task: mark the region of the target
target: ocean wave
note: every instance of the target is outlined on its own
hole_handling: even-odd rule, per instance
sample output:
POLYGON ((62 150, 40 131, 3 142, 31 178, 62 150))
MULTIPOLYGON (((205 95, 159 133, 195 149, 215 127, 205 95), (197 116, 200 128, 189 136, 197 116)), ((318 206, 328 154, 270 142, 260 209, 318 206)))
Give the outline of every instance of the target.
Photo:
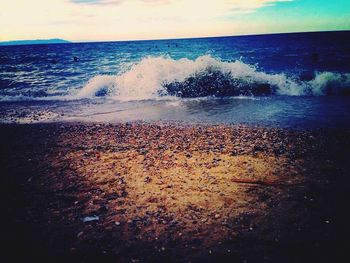
MULTIPOLYGON (((122 73, 115 75, 100 75, 92 77, 82 88, 76 89, 62 96, 51 96, 37 97, 32 99, 52 99, 73 100, 87 98, 105 97, 116 100, 124 101, 137 100, 182 98, 192 98, 210 96, 220 97, 231 96, 267 96, 272 95, 305 96, 350 95, 350 73, 324 72, 314 72, 311 77, 305 78, 298 76, 289 76, 283 73, 274 74, 261 71, 255 66, 247 64, 241 61, 224 62, 207 55, 193 60, 185 58, 175 60, 168 57, 147 57, 134 64, 122 73)), ((1 100, 7 100, 9 96, 3 96, 1 100)), ((25 95, 16 97, 24 99, 25 95)), ((9 100, 17 100, 13 98, 9 100)))
POLYGON ((157 99, 170 96, 191 98, 209 96, 215 96, 219 97, 228 96, 252 96, 273 95, 304 96, 310 95, 314 96, 331 95, 350 95, 350 73, 316 72, 310 80, 302 80, 298 77, 290 77, 283 73, 277 74, 271 74, 260 71, 254 66, 246 64, 241 61, 225 62, 216 59, 210 56, 202 56, 193 61, 185 58, 177 60, 164 57, 148 57, 143 59, 124 73, 116 76, 97 76, 91 79, 86 86, 79 91, 77 97, 84 97, 107 96, 119 100, 134 100, 157 99))

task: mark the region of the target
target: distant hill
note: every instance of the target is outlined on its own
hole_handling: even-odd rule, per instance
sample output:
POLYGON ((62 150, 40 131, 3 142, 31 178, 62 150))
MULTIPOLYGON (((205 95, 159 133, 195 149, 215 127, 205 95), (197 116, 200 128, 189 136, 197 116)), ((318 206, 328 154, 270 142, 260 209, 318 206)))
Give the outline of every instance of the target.
POLYGON ((67 43, 71 43, 71 42, 66 40, 60 39, 40 39, 36 40, 24 40, 8 41, 0 42, 0 46, 15 45, 24 45, 41 44, 52 44, 67 43))

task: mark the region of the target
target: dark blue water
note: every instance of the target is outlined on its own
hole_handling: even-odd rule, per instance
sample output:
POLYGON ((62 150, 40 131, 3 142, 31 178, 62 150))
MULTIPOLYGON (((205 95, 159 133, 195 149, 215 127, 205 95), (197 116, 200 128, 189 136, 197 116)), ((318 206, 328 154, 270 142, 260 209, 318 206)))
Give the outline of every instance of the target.
POLYGON ((0 46, 0 122, 71 121, 107 121, 112 122, 138 120, 152 121, 157 120, 177 120, 193 122, 226 123, 242 123, 258 125, 302 128, 317 127, 348 127, 350 118, 350 32, 326 32, 322 33, 308 33, 231 37, 174 40, 86 43, 14 46, 0 46))

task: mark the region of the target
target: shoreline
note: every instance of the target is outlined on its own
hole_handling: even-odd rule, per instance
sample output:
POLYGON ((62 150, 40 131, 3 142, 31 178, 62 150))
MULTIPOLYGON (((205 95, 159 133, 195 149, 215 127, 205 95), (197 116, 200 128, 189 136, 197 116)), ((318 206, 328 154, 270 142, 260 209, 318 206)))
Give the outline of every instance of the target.
POLYGON ((347 157, 350 152, 350 130, 340 129, 297 130, 236 125, 185 124, 180 122, 164 122, 148 123, 132 122, 118 124, 82 123, 0 124, 1 138, 1 171, 2 208, 5 233, 2 238, 8 243, 5 251, 18 260, 30 259, 42 261, 94 262, 98 261, 131 262, 245 262, 306 262, 315 261, 326 262, 346 254, 346 239, 348 232, 346 209, 349 185, 347 157))

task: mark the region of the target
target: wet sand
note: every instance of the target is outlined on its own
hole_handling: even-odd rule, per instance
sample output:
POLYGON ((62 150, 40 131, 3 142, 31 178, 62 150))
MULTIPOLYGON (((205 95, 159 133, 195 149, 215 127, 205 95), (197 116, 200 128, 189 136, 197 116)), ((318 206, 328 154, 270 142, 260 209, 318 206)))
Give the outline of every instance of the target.
POLYGON ((2 256, 9 255, 14 261, 79 262, 334 262, 346 254, 349 243, 349 218, 347 214, 350 183, 349 174, 350 130, 320 130, 298 131, 271 128, 236 126, 187 125, 179 123, 138 123, 110 124, 54 123, 56 124, 1 125, 1 200, 2 256))

